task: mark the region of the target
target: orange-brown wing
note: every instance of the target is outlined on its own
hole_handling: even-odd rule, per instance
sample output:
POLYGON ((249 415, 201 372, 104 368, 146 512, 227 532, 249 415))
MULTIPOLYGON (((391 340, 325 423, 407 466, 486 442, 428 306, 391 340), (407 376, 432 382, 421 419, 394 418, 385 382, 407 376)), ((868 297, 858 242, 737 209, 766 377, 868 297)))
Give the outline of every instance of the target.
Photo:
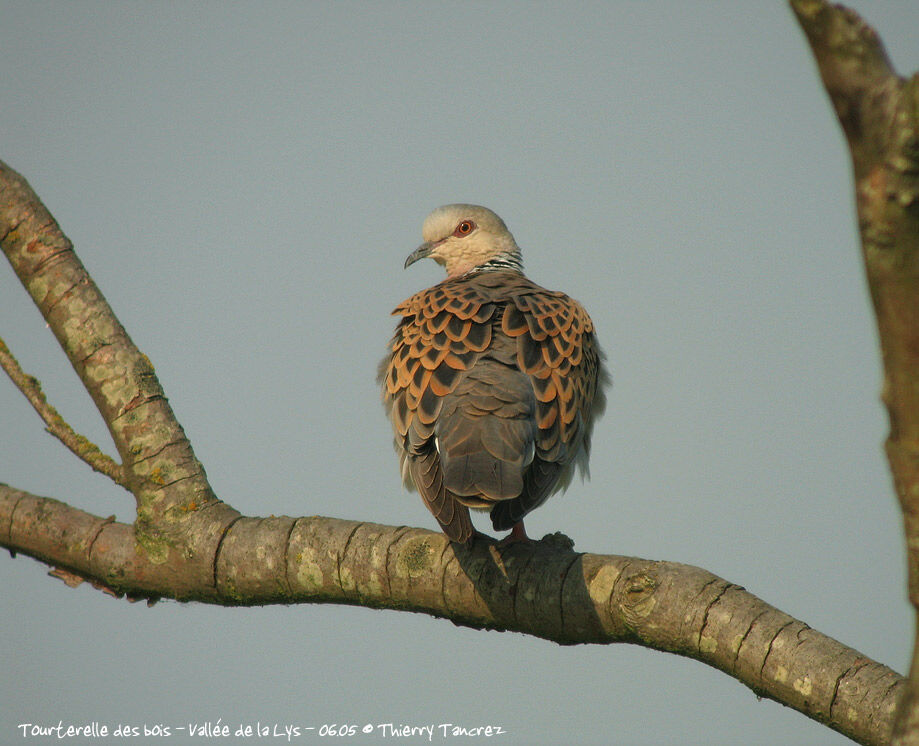
POLYGON ((495 305, 478 296, 472 288, 465 284, 445 282, 416 294, 398 306, 392 313, 403 316, 391 341, 390 354, 382 361, 379 373, 384 403, 389 408, 395 433, 406 451, 413 452, 431 438, 443 397, 454 390, 461 375, 471 367, 479 355, 490 346, 495 305))
POLYGON ((564 294, 545 290, 534 285, 528 291, 515 294, 502 319, 502 331, 517 340, 517 363, 521 370, 530 376, 537 399, 537 423, 539 430, 536 453, 544 460, 567 464, 577 455, 577 451, 588 435, 594 416, 602 405, 603 394, 600 388, 601 356, 590 317, 580 304, 564 294))
POLYGON ((501 331, 517 341, 517 366, 530 377, 536 398, 536 424, 538 428, 534 461, 526 477, 525 488, 519 498, 496 506, 490 515, 497 530, 509 529, 557 489, 567 487, 576 462, 586 473, 593 420, 604 410, 605 398, 602 388, 606 375, 602 368, 602 357, 590 318, 581 305, 564 294, 545 290, 522 278, 520 290, 513 294, 502 319, 501 331))
POLYGON ((392 340, 389 354, 381 363, 379 374, 384 404, 392 422, 404 480, 409 487, 416 487, 445 532, 453 541, 467 541, 473 534, 467 510, 443 484, 443 477, 434 445, 434 428, 445 398, 455 390, 462 377, 491 343, 492 319, 497 307, 467 283, 448 280, 416 294, 398 306, 393 313, 402 317, 392 340))

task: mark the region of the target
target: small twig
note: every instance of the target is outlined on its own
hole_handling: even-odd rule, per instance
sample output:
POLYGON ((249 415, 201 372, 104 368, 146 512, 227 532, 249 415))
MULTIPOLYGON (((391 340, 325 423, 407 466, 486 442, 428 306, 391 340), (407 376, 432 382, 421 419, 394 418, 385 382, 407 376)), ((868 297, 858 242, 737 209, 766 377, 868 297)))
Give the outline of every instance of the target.
POLYGON ((46 430, 61 441, 67 448, 94 470, 107 476, 125 489, 129 489, 122 467, 87 438, 77 433, 47 401, 38 379, 25 373, 2 339, 0 337, 0 365, 23 394, 46 424, 46 430))

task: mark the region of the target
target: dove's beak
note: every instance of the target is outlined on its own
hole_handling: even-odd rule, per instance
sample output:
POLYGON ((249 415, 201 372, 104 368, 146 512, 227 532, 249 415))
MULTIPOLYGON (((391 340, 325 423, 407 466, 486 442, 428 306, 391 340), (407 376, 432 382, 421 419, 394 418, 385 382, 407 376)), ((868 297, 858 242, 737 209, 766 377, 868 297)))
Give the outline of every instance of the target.
POLYGON ((431 242, 425 242, 419 246, 416 250, 409 255, 405 261, 404 268, 407 268, 414 263, 423 258, 429 257, 435 245, 431 242))

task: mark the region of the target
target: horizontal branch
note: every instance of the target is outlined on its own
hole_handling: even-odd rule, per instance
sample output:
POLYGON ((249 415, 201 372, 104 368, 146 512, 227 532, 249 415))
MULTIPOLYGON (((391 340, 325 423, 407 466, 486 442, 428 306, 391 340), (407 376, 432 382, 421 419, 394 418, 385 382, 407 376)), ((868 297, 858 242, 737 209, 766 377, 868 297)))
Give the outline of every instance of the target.
POLYGON ((317 517, 239 518, 225 527, 211 557, 213 576, 193 586, 182 576, 182 557, 153 557, 134 541, 132 526, 86 513, 60 502, 0 485, 0 544, 58 567, 71 583, 75 574, 113 592, 131 597, 166 597, 228 605, 256 605, 274 603, 337 603, 426 613, 466 627, 518 631, 562 644, 627 642, 698 659, 735 677, 760 696, 774 699, 865 744, 883 744, 889 736, 896 700, 904 681, 895 671, 818 632, 737 586, 695 566, 618 556, 577 553, 560 534, 530 545, 517 544, 500 549, 481 540, 469 549, 450 544, 442 534, 425 530, 317 517))

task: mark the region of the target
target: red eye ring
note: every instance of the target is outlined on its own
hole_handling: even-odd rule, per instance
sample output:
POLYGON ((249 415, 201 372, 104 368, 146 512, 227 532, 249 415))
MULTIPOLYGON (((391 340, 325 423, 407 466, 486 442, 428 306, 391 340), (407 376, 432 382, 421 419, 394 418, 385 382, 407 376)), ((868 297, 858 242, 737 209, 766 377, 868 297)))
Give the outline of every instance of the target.
POLYGON ((469 235, 476 227, 475 223, 470 220, 464 220, 459 223, 453 233, 454 236, 459 237, 463 237, 469 235))

